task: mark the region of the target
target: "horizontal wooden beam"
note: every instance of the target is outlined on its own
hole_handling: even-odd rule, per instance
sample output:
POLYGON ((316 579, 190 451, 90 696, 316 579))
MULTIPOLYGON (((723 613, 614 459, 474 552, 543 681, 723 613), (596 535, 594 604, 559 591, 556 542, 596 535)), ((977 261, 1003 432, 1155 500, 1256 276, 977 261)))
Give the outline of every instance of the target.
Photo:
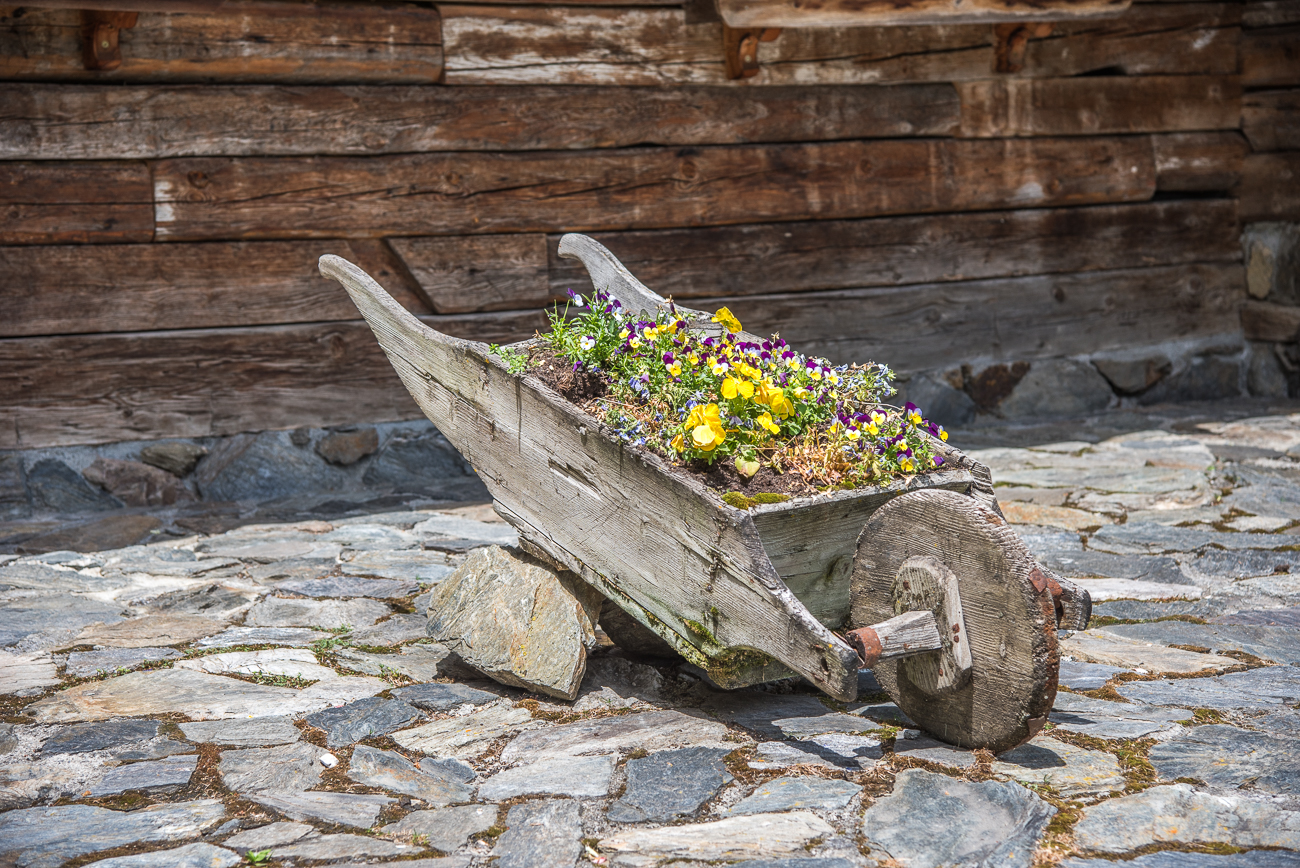
POLYGON ((1032 360, 1147 345, 1178 339, 1238 332, 1238 311, 1244 296, 1244 270, 1240 265, 1224 263, 1029 277, 852 291, 715 298, 696 304, 708 310, 726 304, 752 333, 765 334, 777 331, 790 343, 838 362, 880 361, 900 370, 931 370, 978 359, 1032 360))
POLYGON ((1300 221, 1300 151, 1254 154, 1245 158, 1240 200, 1242 222, 1261 221, 1300 221))
MULTIPOLYGON (((831 29, 790 29, 760 48, 758 74, 739 83, 728 80, 721 48, 721 23, 690 23, 681 9, 443 6, 443 35, 447 61, 445 80, 447 84, 598 84, 657 85, 694 83, 748 87, 795 84, 864 84, 981 80, 994 74, 997 50, 988 25, 957 25, 941 27, 842 27, 831 29)), ((1022 77, 1063 77, 1106 71, 1134 75, 1183 74, 1236 75, 1241 6, 1234 3, 1157 3, 1139 5, 1114 20, 1075 21, 1056 25, 1049 37, 1031 39, 1026 46, 1022 77)))
POLYGON ((122 162, 11 162, 0 164, 0 244, 141 242, 152 240, 154 227, 153 191, 148 168, 144 163, 122 162))
MULTIPOLYGON (((0 426, 0 449, 7 449, 173 437, 200 437, 305 425, 322 426, 422 418, 364 321, 251 328, 0 340, 0 407, 4 407, 5 424, 0 426)), ((503 343, 525 338, 545 323, 539 311, 425 319, 437 329, 465 338, 503 343)))
POLYGON ((340 83, 437 83, 442 75, 441 27, 437 9, 408 5, 273 3, 251 3, 241 14, 232 14, 235 3, 211 13, 142 13, 135 26, 120 33, 121 66, 111 72, 85 69, 81 59, 81 15, 73 9, 25 8, 20 16, 12 6, 0 11, 0 25, 6 33, 5 51, 0 55, 0 79, 118 81, 340 83))
POLYGON ((1241 49, 1241 72, 1243 84, 1248 87, 1283 87, 1300 85, 1300 23, 1266 29, 1247 31, 1243 34, 1241 49))
POLYGON ((1053 79, 994 78, 957 84, 961 100, 961 136, 977 137, 1125 134, 1237 129, 1241 123, 1242 87, 1237 76, 1109 76, 1053 79))
POLYGON ((497 151, 614 148, 649 144, 675 146, 787 142, 952 135, 958 127, 960 106, 953 86, 947 83, 882 87, 778 87, 746 91, 698 86, 650 88, 517 86, 460 88, 424 87, 332 87, 27 84, 11 83, 0 89, 0 159, 50 160, 198 156, 366 155, 447 151, 497 151))
POLYGON ((177 159, 153 163, 158 238, 169 240, 232 239, 606 230, 734 224, 772 220, 835 219, 883 215, 1071 205, 1146 200, 1156 189, 1150 141, 1144 137, 999 140, 995 141, 909 140, 704 148, 674 151, 666 149, 299 159, 177 159))
POLYGON ((969 0, 959 3, 946 0, 769 0, 717 0, 718 12, 730 27, 755 27, 804 28, 861 26, 940 25, 1026 21, 1055 21, 1118 16, 1129 8, 1131 0, 969 0))
POLYGON ((1245 336, 1248 340, 1288 343, 1300 342, 1300 307, 1289 306, 1251 300, 1244 305, 1241 315, 1241 320, 1245 336))
POLYGON ((1164 134, 1151 136, 1155 157, 1158 189, 1167 192, 1226 192, 1234 190, 1241 182, 1244 160, 1249 152, 1249 144, 1239 132, 1221 132, 1164 134))
POLYGON ((1300 87, 1282 90, 1252 91, 1244 96, 1242 108, 1242 129, 1254 152, 1300 150, 1300 87))

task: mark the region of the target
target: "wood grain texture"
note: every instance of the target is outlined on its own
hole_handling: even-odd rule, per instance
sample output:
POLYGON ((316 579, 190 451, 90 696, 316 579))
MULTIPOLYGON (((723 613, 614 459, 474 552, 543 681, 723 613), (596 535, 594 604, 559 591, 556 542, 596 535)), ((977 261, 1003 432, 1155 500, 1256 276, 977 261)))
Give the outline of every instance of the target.
POLYGON ((1254 152, 1300 150, 1300 88, 1285 90, 1253 91, 1243 96, 1242 113, 1242 129, 1254 152))
POLYGON ((1241 73, 1243 84, 1248 87, 1275 87, 1300 85, 1300 25, 1292 25, 1247 31, 1242 35, 1241 56, 1241 73))
POLYGON ((701 226, 770 220, 827 219, 880 215, 1068 205, 1147 200, 1155 189, 1154 167, 1149 140, 1140 138, 882 141, 708 148, 402 156, 365 158, 231 159, 177 159, 153 163, 159 239, 176 240, 279 238, 355 235, 455 234, 701 226))
POLYGON ((1248 340, 1288 343, 1300 341, 1300 308, 1272 303, 1250 300, 1242 307, 1241 320, 1245 336, 1248 340))
POLYGON ((508 235, 395 238, 390 243, 407 265, 438 313, 456 313, 541 307, 564 296, 555 293, 548 278, 547 238, 540 234, 508 235))
POLYGON ((1028 277, 863 290, 715 298, 695 304, 708 310, 726 304, 752 332, 767 334, 779 330, 786 341, 838 362, 882 361, 902 371, 927 370, 981 358, 1004 360, 1047 358, 1153 344, 1178 338, 1226 334, 1235 331, 1238 309, 1244 297, 1244 272, 1239 264, 1223 263, 1028 277))
POLYGON ((1151 136, 1156 164, 1157 187, 1160 191, 1175 192, 1216 192, 1233 190, 1242 180, 1243 162, 1250 149, 1245 137, 1238 132, 1177 133, 1151 136))
MULTIPOLYGON (((253 328, 6 339, 0 341, 0 406, 4 406, 0 450, 175 437, 200 437, 305 425, 324 426, 420 418, 420 414, 362 321, 253 328)), ((544 323, 537 312, 432 318, 444 332, 504 343, 525 338, 544 323)))
MULTIPOLYGON (((739 84, 725 78, 719 23, 687 24, 683 11, 674 9, 586 9, 533 7, 442 6, 448 84, 726 84, 746 87, 789 84, 864 84, 988 79, 994 68, 995 50, 988 25, 972 25, 788 30, 759 49, 759 74, 739 84)), ((1130 74, 1236 74, 1240 8, 1238 4, 1162 3, 1134 7, 1114 20, 1060 23, 1050 37, 1029 42, 1023 76, 1058 77, 1114 69, 1130 74)))
POLYGON ((962 747, 1005 751, 1033 737, 1045 723, 1056 694, 1059 661, 1054 610, 1050 594, 1035 587, 1030 575, 1036 562, 1005 521, 970 498, 948 492, 926 491, 905 494, 879 510, 861 531, 852 577, 852 625, 866 626, 898 614, 891 591, 900 569, 912 558, 934 558, 956 575, 972 666, 966 685, 946 693, 922 691, 907 670, 914 660, 881 662, 874 669, 877 679, 904 712, 934 736, 962 747))
POLYGON ((0 244, 98 243, 153 240, 153 194, 148 167, 144 163, 111 162, 52 163, 47 162, 0 162, 0 244))
POLYGON ((718 10, 723 20, 731 27, 838 27, 861 26, 939 25, 1020 21, 1056 21, 1079 18, 1112 17, 1126 10, 1132 0, 972 0, 959 4, 944 0, 829 0, 811 3, 794 0, 718 0, 718 10))
POLYGON ((1236 76, 1112 76, 1057 79, 998 78, 957 84, 962 106, 961 135, 968 137, 1037 136, 1117 134, 1237 129, 1240 125, 1242 92, 1240 81, 1236 76))
POLYGON ((606 148, 642 145, 704 145, 949 135, 957 128, 959 108, 955 88, 946 83, 884 87, 775 87, 749 91, 704 87, 609 88, 525 86, 454 88, 416 87, 328 87, 157 85, 139 86, 50 85, 21 83, 0 88, 0 159, 78 159, 224 156, 363 155, 473 150, 497 151, 606 148))
POLYGON ((1300 219, 1300 151, 1254 154, 1245 159, 1240 201, 1242 222, 1269 220, 1295 221, 1300 219))
MULTIPOLYGON (((374 264, 391 286, 401 286, 392 270, 383 268, 370 248, 384 242, 323 240, 296 242, 0 247, 0 306, 7 314, 0 322, 0 337, 214 328, 304 322, 354 321, 359 317, 354 305, 335 284, 320 277, 315 262, 324 253, 344 253, 374 264)), ((394 293, 405 307, 418 315, 432 312, 410 291, 394 293)))
POLYGON ((87 71, 81 62, 81 15, 75 10, 9 6, 0 11, 0 78, 13 80, 225 82, 378 83, 437 83, 442 71, 440 20, 436 9, 359 3, 354 5, 283 4, 277 15, 255 5, 240 13, 237 3, 216 14, 142 12, 135 27, 120 32, 122 63, 115 71, 87 71))
MULTIPOLYGON (((1077 208, 1006 211, 844 221, 825 221, 596 234, 634 273, 666 295, 681 299, 902 285, 1216 261, 1237 261, 1241 258, 1236 202, 1227 199, 1174 201, 1077 208)), ((589 285, 581 268, 555 255, 556 237, 550 238, 550 296, 562 296, 568 287, 584 293, 589 285)), ((449 290, 425 286, 430 295, 449 290)))
POLYGON ((1300 0, 1247 0, 1242 18, 1243 28, 1256 29, 1289 24, 1300 24, 1300 0))

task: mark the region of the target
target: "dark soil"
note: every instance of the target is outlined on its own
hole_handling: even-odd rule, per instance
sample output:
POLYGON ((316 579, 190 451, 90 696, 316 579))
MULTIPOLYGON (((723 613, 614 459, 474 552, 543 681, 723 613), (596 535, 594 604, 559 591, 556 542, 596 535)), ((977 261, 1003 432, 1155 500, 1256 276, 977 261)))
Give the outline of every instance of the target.
MULTIPOLYGON (((720 493, 735 491, 751 496, 761 493, 771 493, 792 496, 804 496, 816 494, 820 491, 797 473, 780 473, 765 465, 751 478, 744 477, 736 470, 733 461, 723 460, 710 465, 701 461, 673 465, 720 493)), ((607 374, 581 370, 575 372, 572 365, 559 358, 549 346, 542 345, 533 348, 530 354, 528 373, 541 380, 569 401, 586 409, 589 401, 606 395, 609 390, 610 380, 607 374)))

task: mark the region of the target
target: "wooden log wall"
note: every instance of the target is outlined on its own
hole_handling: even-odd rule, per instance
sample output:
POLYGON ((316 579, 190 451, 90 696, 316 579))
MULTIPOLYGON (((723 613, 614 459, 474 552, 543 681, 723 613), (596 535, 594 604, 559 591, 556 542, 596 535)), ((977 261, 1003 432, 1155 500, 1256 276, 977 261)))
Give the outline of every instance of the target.
POLYGON ((432 326, 460 336, 506 343, 544 325, 543 307, 586 278, 554 251, 564 231, 591 232, 653 288, 700 306, 730 303, 752 331, 775 331, 842 361, 874 358, 904 370, 941 369, 973 358, 1032 359, 1233 332, 1243 296, 1240 220, 1300 219, 1300 186, 1272 180, 1296 169, 1297 2, 1137 2, 1118 18, 1058 23, 1028 43, 1020 72, 999 74, 995 28, 986 24, 786 31, 761 46, 756 77, 727 79, 721 25, 693 3, 592 1, 545 6, 252 3, 221 15, 144 12, 120 35, 121 65, 113 71, 85 69, 79 11, 0 6, 0 445, 1 449, 414 418, 417 412, 341 289, 315 275, 318 255, 337 252, 363 266, 432 326))

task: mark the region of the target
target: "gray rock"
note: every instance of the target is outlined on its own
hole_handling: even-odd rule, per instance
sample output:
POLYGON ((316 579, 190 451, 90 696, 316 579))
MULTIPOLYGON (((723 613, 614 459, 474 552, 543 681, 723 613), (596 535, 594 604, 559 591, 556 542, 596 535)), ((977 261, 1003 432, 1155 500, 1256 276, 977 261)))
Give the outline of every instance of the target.
POLYGON ((345 834, 336 834, 309 838, 292 844, 273 847, 273 856, 278 859, 328 860, 333 861, 345 858, 399 856, 415 853, 421 848, 364 836, 345 834))
POLYGON ((84 805, 31 808, 0 813, 0 859, 28 868, 57 868, 65 862, 83 855, 139 842, 174 841, 194 837, 215 826, 225 817, 225 808, 219 800, 203 800, 157 805, 130 812, 122 812, 84 805))
POLYGON ((612 854, 612 864, 620 866, 651 866, 691 859, 704 862, 735 861, 761 857, 776 858, 807 854, 809 843, 835 835, 835 829, 810 811, 796 811, 790 813, 744 815, 706 823, 664 826, 651 829, 630 829, 610 834, 599 842, 600 850, 612 854))
POLYGON ((295 820, 316 819, 326 822, 367 829, 374 825, 382 809, 395 800, 386 796, 325 792, 264 791, 247 794, 247 798, 271 808, 295 820))
POLYGON ((746 860, 729 864, 728 868, 857 868, 857 863, 845 857, 825 856, 815 857, 794 857, 767 859, 746 860))
POLYGON ((493 546, 473 552, 463 564, 436 589, 429 606, 428 635, 462 657, 465 662, 497 681, 570 700, 576 697, 585 670, 587 650, 595 644, 594 628, 603 598, 590 586, 568 573, 557 573, 536 560, 493 546))
POLYGON ((158 720, 110 720, 97 723, 90 723, 64 727, 46 740, 41 749, 42 755, 78 753, 115 748, 145 742, 158 736, 163 722, 158 720))
POLYGON ((1159 554, 1169 552, 1193 552, 1211 545, 1230 551, 1248 549, 1270 549, 1281 548, 1289 544, 1285 535, 1254 533, 1231 533, 1163 525, 1150 522, 1127 522, 1129 523, 1104 526, 1090 537, 1088 544, 1091 549, 1119 554, 1159 554))
POLYGON ((412 582, 384 579, 372 579, 353 576, 332 576, 319 579, 297 580, 290 580, 278 583, 276 589, 277 594, 297 594, 310 597, 332 597, 336 598, 367 597, 380 599, 406 597, 419 591, 419 584, 412 582))
POLYGON ((36 510, 67 514, 105 511, 121 508, 124 504, 109 494, 89 484, 82 476, 62 462, 55 459, 44 459, 35 463, 27 472, 27 485, 31 495, 33 505, 36 510))
POLYGON ((439 807, 454 803, 470 801, 473 791, 472 787, 443 775, 430 774, 395 752, 381 750, 364 745, 358 745, 354 750, 349 766, 348 776, 359 783, 409 795, 421 799, 432 806, 439 807))
POLYGON ((399 432, 390 438, 369 464, 363 477, 364 485, 376 488, 389 488, 399 492, 417 492, 441 499, 487 501, 490 497, 477 478, 452 446, 436 430, 421 434, 399 432))
POLYGON ((1238 651, 1280 663, 1300 663, 1300 628, 1285 627, 1206 625, 1177 621, 1164 621, 1152 623, 1119 625, 1100 628, 1101 632, 1158 644, 1190 646, 1208 649, 1213 652, 1238 651))
POLYGON ((795 765, 808 764, 857 770, 872 768, 883 756, 880 739, 873 737, 830 733, 795 742, 762 742, 757 747, 758 762, 750 762, 750 767, 762 769, 783 768, 795 765))
POLYGON ((531 713, 525 708, 515 708, 505 704, 495 704, 463 716, 435 720, 423 725, 394 733, 392 737, 401 746, 421 753, 455 757, 473 757, 485 751, 495 739, 517 732, 531 721, 531 713))
POLYGON ((496 806, 466 805, 439 809, 412 812, 398 822, 381 828, 382 833, 398 836, 424 835, 429 847, 446 852, 452 852, 467 842, 472 835, 485 831, 495 825, 498 813, 496 806))
POLYGON ((1197 572, 1212 576, 1224 576, 1238 579, 1272 575, 1276 573, 1300 572, 1300 552, 1292 551, 1275 552, 1254 550, 1238 551, 1223 551, 1211 549, 1193 560, 1190 567, 1197 572))
POLYGON ((228 647, 246 645, 277 645, 299 647, 305 647, 323 639, 331 638, 331 634, 321 631, 302 628, 277 628, 231 627, 220 633, 200 640, 195 644, 201 648, 228 647))
POLYGON ((250 609, 245 619, 245 624, 250 627, 315 627, 327 629, 366 627, 391 614, 391 609, 383 602, 365 598, 345 600, 307 600, 282 598, 271 596, 261 600, 250 609))
POLYGON ((18 745, 18 739, 15 733, 13 724, 0 724, 0 756, 6 755, 14 750, 18 745))
POLYGON ((1300 609, 1275 609, 1244 611, 1228 614, 1217 615, 1208 619, 1211 623, 1233 625, 1252 625, 1300 628, 1300 609))
POLYGON ((354 522, 336 528, 322 535, 321 540, 339 544, 345 547, 348 554, 353 554, 360 551, 381 551, 386 552, 405 549, 416 550, 419 545, 419 538, 416 534, 407 532, 387 524, 371 524, 354 522))
POLYGON ((245 535, 229 534, 209 539, 196 545, 195 550, 199 552, 237 559, 247 563, 264 565, 281 560, 318 561, 315 571, 317 576, 324 565, 333 563, 341 551, 341 545, 321 540, 317 534, 293 532, 286 532, 275 536, 265 535, 245 535))
POLYGON ((478 798, 487 801, 500 801, 528 794, 545 794, 578 797, 599 797, 607 795, 616 763, 616 757, 608 755, 594 756, 578 756, 550 757, 503 771, 487 779, 479 789, 478 798))
POLYGON ((78 644, 115 647, 154 647, 184 644, 221 632, 223 625, 220 621, 202 616, 174 614, 162 614, 135 618, 110 625, 90 625, 84 628, 76 638, 78 644))
POLYGON ((1102 687, 1115 673, 1129 671, 1119 667, 1072 661, 1061 661, 1058 681, 1061 686, 1076 690, 1094 690, 1102 687))
POLYGON ((944 382, 941 377, 917 373, 905 384, 906 395, 895 400, 905 399, 920 407, 925 417, 937 424, 954 428, 968 425, 975 417, 976 405, 968 395, 944 382))
POLYGON ((305 790, 319 783, 323 769, 317 761, 322 750, 308 743, 295 743, 284 746, 223 751, 220 756, 219 770, 224 784, 230 790, 243 794, 267 791, 294 791, 305 790))
POLYGON ((207 454, 208 450, 196 444, 185 442, 156 443, 145 447, 140 452, 140 460, 147 464, 161 469, 179 478, 184 478, 192 472, 201 458, 207 454))
POLYGON ((92 798, 137 790, 146 792, 183 786, 188 783, 197 766, 198 759, 196 755, 183 756, 170 756, 159 760, 135 762, 109 769, 88 784, 86 790, 92 798))
POLYGON ((863 732, 877 728, 858 714, 849 715, 831 711, 816 695, 777 695, 755 690, 742 690, 716 694, 704 707, 722 720, 756 731, 764 736, 781 738, 814 735, 829 732, 863 732))
POLYGON ((726 771, 723 759, 728 752, 725 748, 687 748, 670 751, 664 751, 629 760, 626 765, 627 787, 622 797, 609 807, 608 816, 611 821, 621 823, 664 822, 695 813, 703 803, 714 796, 734 778, 726 771))
POLYGON ((862 833, 873 849, 883 850, 889 857, 915 868, 935 868, 946 865, 1028 868, 1036 845, 1056 810, 1023 787, 1010 783, 992 782, 970 783, 919 769, 907 769, 898 774, 892 794, 877 799, 862 817, 862 833), (938 827, 945 831, 941 836, 933 833, 938 827))
POLYGON ((1149 355, 1144 357, 1132 358, 1094 358, 1090 361, 1120 395, 1134 395, 1143 391, 1155 384, 1172 370, 1172 365, 1168 358, 1163 355, 1149 355))
MULTIPOLYGON (((204 616, 219 620, 230 620, 247 611, 255 600, 217 584, 213 584, 199 588, 180 590, 161 595, 144 602, 147 609, 152 612, 167 614, 187 614, 204 616)), ((213 559, 213 563, 225 563, 218 559, 213 559)))
POLYGON ((1115 702, 1059 692, 1048 720, 1060 729, 1105 739, 1131 739, 1170 729, 1176 721, 1189 718, 1190 711, 1155 707, 1140 704, 1115 702))
POLYGON ((235 719, 181 723, 180 728, 186 739, 194 742, 243 747, 263 746, 295 743, 302 736, 289 717, 272 716, 247 719, 235 719))
POLYGON ((1264 802, 1198 792, 1185 783, 1151 788, 1136 794, 1108 800, 1088 808, 1073 831, 1080 850, 1119 854, 1154 843, 1169 845, 1221 843, 1243 848, 1260 847, 1300 848, 1300 812, 1284 810, 1264 802))
POLYGON ((1213 677, 1167 681, 1132 682, 1120 685, 1116 691, 1129 700, 1157 705, 1180 705, 1188 708, 1205 707, 1223 710, 1259 708, 1277 711, 1282 704, 1294 705, 1300 701, 1300 668, 1293 666, 1275 666, 1213 677))
POLYGON ((1285 736, 1296 739, 1300 739, 1300 711, 1288 709, 1283 711, 1262 714, 1256 717, 1252 717, 1248 720, 1252 725, 1264 731, 1285 736))
POLYGON ((502 761, 509 763, 538 761, 542 758, 615 753, 639 748, 650 752, 685 747, 722 747, 733 750, 742 745, 727 741, 728 732, 722 724, 673 711, 664 710, 585 720, 524 733, 509 744, 501 755, 502 761))
POLYGON ((596 657, 588 659, 586 673, 576 701, 573 707, 575 711, 602 710, 616 708, 626 708, 663 699, 664 679, 654 667, 634 662, 622 657, 596 657))
POLYGON ((1007 397, 1000 402, 998 409, 1003 416, 1011 419, 1045 417, 1078 416, 1097 412, 1106 408, 1115 397, 1110 385, 1091 365, 1064 359, 1035 361, 1029 371, 1015 386, 1007 397))
MULTIPOLYGON (((380 646, 393 646, 425 639, 426 635, 427 618, 421 614, 395 614, 369 627, 354 630, 349 636, 350 641, 357 645, 380 646)), ((447 651, 444 646, 428 643, 427 647, 440 649, 442 653, 447 651)), ((461 672, 469 672, 468 668, 461 664, 461 672)))
POLYGON ((86 677, 104 673, 115 673, 121 670, 128 670, 143 663, 180 658, 182 653, 174 648, 158 647, 142 647, 140 648, 109 648, 87 652, 73 652, 68 655, 65 666, 66 675, 76 678, 86 677))
POLYGON ((469 868, 472 858, 468 855, 455 855, 446 857, 435 858, 409 859, 379 862, 368 861, 364 862, 333 863, 331 868, 469 868))
POLYGON ((1162 779, 1190 778, 1200 780, 1211 786, 1233 788, 1249 785, 1251 790, 1288 794, 1296 792, 1300 779, 1300 741, 1225 725, 1208 725, 1190 728, 1152 746, 1148 755, 1162 779))
POLYGON ((1064 796, 1099 793, 1123 789, 1126 782, 1115 756, 1109 753, 1084 749, 1070 744, 1042 736, 1000 755, 992 767, 993 772, 1027 784, 1044 785, 1064 796))
POLYGON ((1241 664, 1234 658, 1161 645, 1094 629, 1061 636, 1059 645, 1062 656, 1081 661, 1119 666, 1149 673, 1197 674, 1229 669, 1241 664))
POLYGON ((1242 360, 1234 356, 1207 355, 1193 358, 1184 370, 1176 370, 1137 398, 1138 404, 1147 405, 1170 402, 1201 401, 1238 397, 1242 394, 1241 386, 1242 360))
POLYGON ((313 652, 305 649, 273 648, 256 651, 237 651, 200 656, 176 662, 173 668, 186 669, 218 674, 282 676, 312 682, 336 678, 334 670, 317 663, 313 652))
POLYGON ((269 501, 292 496, 345 489, 348 479, 346 472, 326 464, 309 451, 293 446, 287 432, 266 432, 261 434, 240 434, 220 442, 197 467, 195 479, 206 501, 269 501))
POLYGON ((23 696, 37 695, 47 688, 58 684, 59 680, 54 662, 49 655, 44 653, 30 654, 15 654, 7 652, 0 652, 0 695, 9 694, 23 696))
POLYGON ((894 725, 900 725, 910 728, 915 728, 916 724, 894 703, 878 703, 864 706, 854 710, 855 714, 876 722, 894 725))
POLYGON ((88 864, 102 868, 232 868, 242 862, 242 858, 229 850, 206 843, 191 843, 177 848, 99 860, 88 864))
MULTIPOLYGON (((1124 868, 1300 868, 1300 853, 1289 851, 1274 851, 1258 850, 1225 855, 1215 855, 1206 853, 1173 851, 1158 852, 1140 856, 1135 859, 1123 862, 1124 868)), ((1116 862, 1108 859, 1069 858, 1060 863, 1060 868, 1115 868, 1116 862)))
POLYGON ((26 488, 22 462, 18 455, 11 454, 0 454, 0 520, 7 520, 27 518, 32 512, 30 498, 26 488))
POLYGON ((224 846, 239 852, 258 851, 280 845, 287 845, 315 832, 315 828, 308 824, 283 821, 252 829, 242 831, 223 842, 224 846))
POLYGON ((306 722, 326 732, 328 746, 340 747, 371 737, 390 733, 422 718, 421 713, 414 707, 400 700, 386 700, 372 697, 363 699, 335 708, 328 708, 307 716, 306 722))
MULTIPOLYGON (((29 635, 44 632, 56 632, 71 638, 87 625, 99 622, 110 624, 123 620, 123 606, 63 593, 41 593, 11 598, 0 606, 0 647, 13 646, 29 635)), ((10 584, 10 578, 40 572, 61 572, 39 565, 10 565, 0 568, 0 585, 10 584)), ((35 577, 36 583, 41 583, 41 578, 35 577)))
MULTIPOLYGON (((455 567, 447 562, 449 555, 429 551, 345 550, 340 556, 339 568, 346 575, 366 576, 392 580, 415 582, 424 585, 436 584, 452 573, 455 567)), ((427 609, 427 600, 424 605, 416 604, 416 610, 422 613, 427 609)))
MULTIPOLYGON (((399 653, 376 653, 345 648, 335 652, 335 662, 338 667, 382 677, 395 672, 421 682, 428 682, 438 678, 467 676, 481 679, 479 673, 462 663, 459 657, 440 644, 426 642, 401 648, 399 653)), ((369 636, 352 639, 359 644, 370 645, 369 636)))
POLYGON ((378 431, 372 427, 365 427, 357 430, 333 432, 323 437, 316 443, 315 450, 327 462, 340 466, 348 466, 375 452, 379 447, 378 431))
POLYGON ((419 765, 420 770, 428 774, 437 776, 446 780, 464 783, 471 783, 477 779, 477 773, 472 766, 461 760, 453 758, 441 758, 427 757, 420 760, 419 765))
POLYGON ((507 831, 500 836, 492 852, 497 858, 497 868, 572 868, 582 850, 582 827, 578 803, 570 799, 556 799, 529 802, 513 806, 507 815, 506 821, 507 831))
POLYGON ((82 475, 90 482, 101 487, 126 505, 131 507, 162 506, 193 500, 194 496, 177 477, 167 472, 140 462, 99 457, 82 471, 82 475))
POLYGON ((1204 618, 1210 608, 1221 611, 1224 604, 1222 600, 1212 598, 1207 600, 1180 600, 1168 601, 1118 600, 1097 603, 1093 610, 1094 617, 1104 617, 1125 620, 1154 620, 1168 616, 1187 615, 1204 618))
POLYGON ((1168 556, 1136 555, 1119 555, 1098 551, 1085 550, 1053 553, 1041 558, 1043 565, 1067 577, 1100 577, 1135 580, 1165 584, 1190 584, 1191 580, 1185 575, 1177 561, 1168 556))
POLYGON ((972 751, 961 749, 925 736, 913 738, 895 739, 894 754, 960 768, 972 768, 979 762, 972 751))
POLYGON ((724 815, 734 815, 779 812, 801 809, 840 810, 862 789, 848 781, 830 780, 813 777, 780 777, 758 786, 752 794, 724 811, 724 815))
POLYGON ((436 712, 446 712, 466 704, 479 705, 497 701, 500 697, 496 694, 455 683, 424 683, 392 690, 392 695, 397 698, 425 711, 436 712))

